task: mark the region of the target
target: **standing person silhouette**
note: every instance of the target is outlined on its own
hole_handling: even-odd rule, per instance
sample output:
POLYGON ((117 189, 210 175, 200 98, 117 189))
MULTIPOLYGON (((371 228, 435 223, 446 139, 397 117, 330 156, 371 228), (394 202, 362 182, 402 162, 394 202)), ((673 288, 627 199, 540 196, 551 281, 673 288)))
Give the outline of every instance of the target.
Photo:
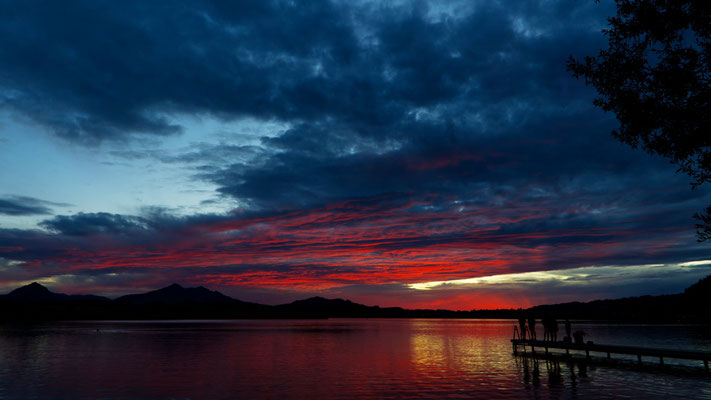
POLYGON ((526 337, 526 320, 524 315, 523 314, 518 318, 519 328, 519 333, 520 339, 525 339, 526 337))
POLYGON ((558 323, 558 322, 555 318, 551 317, 550 316, 549 323, 549 340, 553 341, 557 341, 558 323))
POLYGON ((572 334, 571 336, 572 327, 570 322, 569 319, 566 319, 565 322, 565 329, 567 337, 572 341, 572 334))
POLYGON ((529 338, 536 341, 536 333, 535 328, 536 320, 533 316, 528 318, 529 338))

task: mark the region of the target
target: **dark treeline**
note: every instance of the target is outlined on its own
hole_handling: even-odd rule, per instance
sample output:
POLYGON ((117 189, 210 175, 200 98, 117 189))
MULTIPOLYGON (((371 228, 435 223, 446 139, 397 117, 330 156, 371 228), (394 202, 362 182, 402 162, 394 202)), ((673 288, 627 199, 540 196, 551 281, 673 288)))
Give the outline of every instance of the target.
POLYGON ((537 306, 526 309, 473 310, 466 311, 407 309, 392 307, 365 306, 347 300, 316 297, 276 306, 271 306, 241 301, 203 287, 184 288, 176 284, 151 292, 125 296, 112 300, 105 297, 89 295, 70 295, 55 293, 36 283, 22 287, 0 297, 0 321, 86 320, 99 319, 228 319, 347 318, 493 318, 514 319, 524 314, 538 318, 547 315, 562 319, 668 323, 711 323, 711 309, 708 295, 711 291, 711 275, 688 288, 683 294, 633 297, 613 300, 600 300, 583 303, 577 302, 537 306))

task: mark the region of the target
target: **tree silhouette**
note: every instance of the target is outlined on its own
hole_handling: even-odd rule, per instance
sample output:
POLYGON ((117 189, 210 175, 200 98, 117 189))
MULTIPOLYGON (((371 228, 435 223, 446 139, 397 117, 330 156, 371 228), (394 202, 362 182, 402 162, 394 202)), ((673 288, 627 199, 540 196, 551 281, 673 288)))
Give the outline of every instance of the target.
MULTIPOLYGON (((609 48, 600 51, 597 56, 587 56, 582 62, 569 57, 568 68, 576 78, 584 77, 586 84, 594 86, 600 95, 593 103, 606 111, 614 112, 620 124, 618 129, 612 132, 617 139, 632 146, 661 155, 678 166, 678 170, 692 177, 692 190, 711 180, 711 0, 616 0, 617 16, 608 18, 609 28, 602 31, 608 38, 609 48)), ((700 242, 711 238, 711 205, 693 216, 697 219, 697 237, 700 242)))

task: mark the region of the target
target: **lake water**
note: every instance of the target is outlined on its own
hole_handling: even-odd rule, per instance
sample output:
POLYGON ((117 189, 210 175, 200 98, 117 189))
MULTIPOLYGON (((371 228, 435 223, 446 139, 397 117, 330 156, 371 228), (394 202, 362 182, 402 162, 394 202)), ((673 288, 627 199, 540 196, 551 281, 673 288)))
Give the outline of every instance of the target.
MULTIPOLYGON (((0 399, 315 399, 444 398, 536 399, 601 398, 711 398, 711 377, 698 372, 703 370, 701 363, 692 363, 693 370, 681 367, 666 371, 589 365, 581 371, 580 365, 556 364, 513 356, 510 342, 514 321, 488 320, 394 320, 332 319, 321 320, 117 322, 113 321, 67 322, 33 325, 0 325, 0 399), (536 362, 541 374, 537 377, 533 374, 536 362)), ((704 327, 584 324, 578 323, 573 328, 588 331, 588 339, 601 343, 693 349, 711 351, 711 332, 704 327)))

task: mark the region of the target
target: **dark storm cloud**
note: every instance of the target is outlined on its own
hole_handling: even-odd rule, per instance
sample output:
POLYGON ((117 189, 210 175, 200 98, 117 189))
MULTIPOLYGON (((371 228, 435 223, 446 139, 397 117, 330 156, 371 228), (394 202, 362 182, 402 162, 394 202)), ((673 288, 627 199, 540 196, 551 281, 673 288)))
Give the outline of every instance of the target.
POLYGON ((48 220, 41 222, 40 226, 64 235, 75 236, 82 236, 100 233, 121 234, 126 234, 144 231, 148 229, 147 221, 140 217, 126 216, 101 212, 102 213, 79 213, 75 215, 69 216, 60 215, 48 220))
MULTIPOLYGON (((554 191, 582 174, 595 178, 595 174, 636 174, 647 165, 657 169, 662 163, 652 163, 643 155, 637 155, 610 140, 607 132, 612 129, 612 121, 591 108, 588 91, 564 72, 564 59, 584 47, 593 47, 600 42, 599 33, 590 27, 605 9, 557 4, 532 8, 520 5, 507 8, 490 3, 474 6, 474 11, 459 18, 432 19, 433 7, 387 8, 374 5, 358 8, 353 18, 359 22, 360 31, 353 25, 359 51, 349 64, 326 69, 320 84, 309 84, 301 92, 303 102, 310 103, 313 96, 328 100, 320 105, 323 114, 318 118, 303 118, 281 136, 262 140, 265 150, 258 163, 240 162, 226 168, 207 162, 202 176, 220 185, 220 193, 231 196, 254 208, 299 208, 355 197, 366 197, 389 193, 439 193, 459 196, 493 186, 554 186, 554 191)), ((302 83, 307 84, 311 78, 304 77, 302 83)))
POLYGON ((584 113, 557 117, 557 122, 568 127, 544 124, 555 116, 545 115, 530 121, 526 132, 513 132, 492 136, 472 136, 462 127, 441 127, 434 124, 412 126, 409 140, 393 144, 391 149, 364 141, 352 142, 351 138, 316 128, 295 127, 282 136, 264 142, 281 150, 272 154, 266 153, 260 163, 241 163, 207 172, 202 175, 218 184, 222 193, 246 201, 255 208, 280 209, 305 207, 352 198, 370 197, 391 193, 421 196, 432 192, 468 204, 475 202, 482 206, 491 205, 498 196, 525 198, 560 198, 560 208, 578 202, 582 208, 605 204, 631 208, 633 204, 663 207, 668 203, 695 201, 700 203, 706 195, 706 191, 688 192, 684 176, 675 176, 672 168, 664 161, 627 148, 611 139, 598 123, 587 127, 585 122, 576 122, 575 118, 584 118, 584 113), (429 135, 425 132, 441 130, 443 135, 429 135), (670 192, 669 186, 679 188, 670 192))
POLYGON ((67 206, 67 204, 50 202, 34 198, 22 196, 11 196, 9 197, 0 198, 0 215, 18 216, 41 215, 52 214, 52 210, 51 206, 67 206))
POLYGON ((59 135, 75 140, 93 141, 108 138, 117 139, 133 133, 170 134, 181 129, 155 112, 204 112, 227 118, 248 115, 266 118, 310 118, 319 112, 324 99, 307 102, 302 80, 320 59, 340 64, 348 61, 354 39, 342 14, 329 2, 321 1, 298 5, 286 2, 229 2, 187 1, 178 6, 149 2, 76 2, 60 3, 31 2, 4 2, 0 7, 0 57, 2 61, 0 84, 4 90, 2 103, 43 123, 59 135))
MULTIPOLYGON (((573 127, 555 127, 566 121, 600 119, 589 106, 589 92, 564 71, 567 56, 603 44, 599 30, 610 7, 584 3, 451 3, 463 10, 448 14, 439 3, 420 2, 389 5, 376 2, 340 2, 318 1, 301 4, 280 1, 228 2, 194 0, 177 7, 141 2, 6 3, 0 13, 0 57, 5 61, 0 68, 0 84, 5 90, 3 105, 40 121, 65 138, 89 142, 135 134, 165 134, 181 130, 170 114, 206 114, 228 121, 244 116, 285 121, 293 126, 283 136, 263 140, 263 147, 233 145, 199 149, 176 156, 127 149, 119 153, 126 158, 153 157, 165 162, 199 163, 200 176, 219 184, 219 191, 255 208, 315 205, 351 197, 366 197, 387 192, 437 192, 460 193, 491 183, 517 185, 521 180, 563 178, 601 165, 595 161, 579 163, 601 135, 592 135, 596 128, 611 126, 597 121, 570 137, 573 127)), ((620 151, 597 151, 608 159, 619 159, 620 151)))
POLYGON ((437 13, 437 5, 404 5, 390 8, 379 4, 319 1, 300 3, 281 1, 218 2, 220 1, 184 1, 180 7, 150 2, 72 2, 66 3, 6 2, 0 6, 0 49, 3 104, 43 123, 62 136, 79 140, 117 138, 133 133, 168 134, 181 129, 159 113, 206 113, 227 119, 248 115, 260 118, 305 121, 332 119, 350 124, 372 128, 372 132, 402 120, 418 107, 455 107, 443 113, 455 115, 463 109, 490 104, 490 118, 502 118, 493 108, 511 96, 532 99, 570 86, 551 67, 593 36, 580 27, 591 19, 579 9, 599 13, 602 7, 558 5, 537 7, 479 4, 468 17, 431 20, 427 15, 437 13), (528 22, 548 32, 542 40, 527 39, 528 22), (570 24, 550 24, 552 18, 571 19, 570 24))
POLYGON ((50 219, 44 220, 38 224, 55 234, 66 236, 88 236, 98 234, 105 234, 118 237, 137 236, 144 240, 152 235, 165 236, 189 228, 194 225, 218 222, 224 220, 226 216, 212 215, 196 215, 181 217, 173 215, 169 209, 158 207, 144 207, 140 215, 125 215, 102 212, 96 213, 79 213, 72 215, 58 215, 50 219))

